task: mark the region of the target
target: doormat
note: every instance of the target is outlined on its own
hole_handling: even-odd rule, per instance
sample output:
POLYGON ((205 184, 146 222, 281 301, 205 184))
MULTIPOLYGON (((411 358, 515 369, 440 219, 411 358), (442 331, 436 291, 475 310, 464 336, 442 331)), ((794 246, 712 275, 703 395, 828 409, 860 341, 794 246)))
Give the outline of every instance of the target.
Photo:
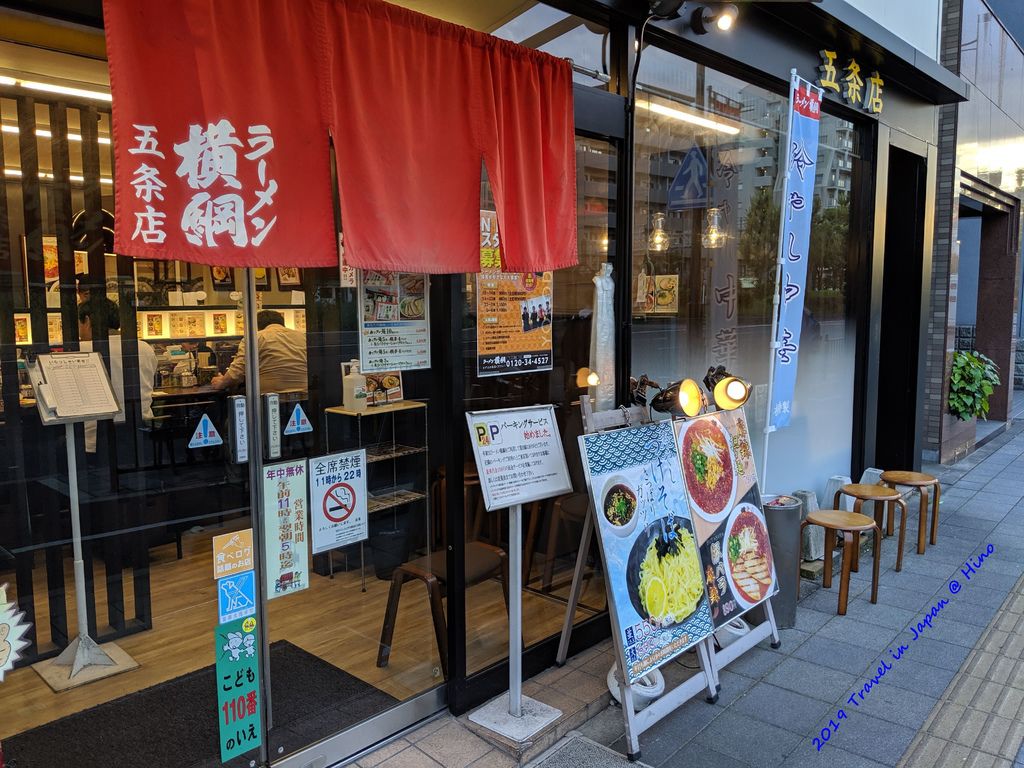
MULTIPOLYGON (((212 768, 219 765, 217 694, 214 666, 210 666, 2 740, 7 768, 56 768, 63 765, 78 768, 212 768)), ((272 719, 271 756, 287 754, 361 721, 398 703, 395 698, 286 641, 276 641, 270 649, 272 719)), ((228 766, 248 766, 256 751, 229 761, 228 766)))
POLYGON ((528 764, 528 768, 649 768, 645 763, 628 761, 626 757, 571 730, 560 742, 533 761, 528 764))

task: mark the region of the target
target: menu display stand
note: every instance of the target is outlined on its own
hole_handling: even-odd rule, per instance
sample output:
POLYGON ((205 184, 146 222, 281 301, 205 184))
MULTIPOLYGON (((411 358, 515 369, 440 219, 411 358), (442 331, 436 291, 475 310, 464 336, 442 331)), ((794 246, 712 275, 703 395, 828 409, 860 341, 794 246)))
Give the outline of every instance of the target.
POLYGON ((62 690, 136 667, 137 663, 111 642, 102 648, 89 634, 74 424, 82 422, 112 419, 121 414, 121 407, 116 398, 100 354, 96 352, 70 352, 38 355, 36 359, 28 362, 27 369, 35 396, 38 413, 44 426, 64 425, 67 460, 76 608, 78 634, 55 659, 33 666, 54 690, 62 690), (51 667, 71 667, 66 677, 54 675, 51 667))
POLYGON ((485 411, 470 412, 466 415, 486 508, 490 513, 508 507, 509 514, 509 693, 494 699, 470 714, 470 720, 517 742, 525 741, 561 716, 562 711, 522 694, 522 505, 560 495, 572 490, 553 405, 485 411))

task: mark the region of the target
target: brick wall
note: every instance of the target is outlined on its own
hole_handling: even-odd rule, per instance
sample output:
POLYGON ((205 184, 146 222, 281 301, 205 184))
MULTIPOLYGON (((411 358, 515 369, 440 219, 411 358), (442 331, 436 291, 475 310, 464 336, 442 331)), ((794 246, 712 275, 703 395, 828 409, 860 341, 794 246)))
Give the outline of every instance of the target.
MULTIPOLYGON (((948 395, 948 378, 953 350, 956 343, 956 286, 957 256, 954 245, 959 175, 956 171, 957 126, 958 106, 946 105, 939 109, 936 209, 932 259, 931 298, 926 335, 923 450, 925 459, 934 461, 940 458, 949 417, 944 406, 948 395)), ((961 34, 962 0, 943 0, 941 21, 940 62, 952 72, 959 75, 961 34)))

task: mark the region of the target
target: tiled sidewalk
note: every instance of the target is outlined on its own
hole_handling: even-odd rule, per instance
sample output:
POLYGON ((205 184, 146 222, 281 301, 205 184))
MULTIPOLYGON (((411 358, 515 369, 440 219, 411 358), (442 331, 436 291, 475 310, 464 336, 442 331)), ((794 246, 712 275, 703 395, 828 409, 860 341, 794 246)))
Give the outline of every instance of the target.
MULTIPOLYGON (((805 582, 795 629, 782 630, 783 646, 775 652, 764 642, 724 670, 718 703, 692 700, 640 737, 643 763, 658 768, 740 766, 909 766, 958 765, 1024 768, 1024 664, 1024 428, 1016 426, 952 468, 926 467, 944 482, 938 544, 916 555, 917 506, 911 501, 903 572, 893 572, 896 537, 884 540, 879 604, 869 603, 870 555, 861 557, 861 572, 852 575, 849 611, 845 617, 836 616, 837 587, 825 591, 805 582), (852 706, 847 699, 873 677, 884 658, 892 667, 862 700, 852 706), (995 549, 968 582, 960 572, 966 560, 983 552, 990 542, 995 549), (842 707, 846 715, 819 753, 813 740, 842 707), (949 601, 916 641, 911 630, 941 598, 949 601), (907 644, 906 656, 894 662, 888 649, 907 644), (955 578, 963 584, 960 593, 951 596, 948 583, 955 578)), ((397 746, 359 760, 362 766, 512 766, 516 762, 449 718, 444 725, 430 725, 431 734, 412 733, 397 746), (476 748, 468 752, 456 746, 464 735, 476 748)), ((611 706, 577 727, 580 734, 624 753, 621 711, 611 706)), ((671 684, 693 673, 690 655, 662 669, 671 684)), ((559 761, 560 751, 545 756, 544 768, 579 764, 559 761)), ((596 663, 609 661, 604 647, 589 652, 596 663)), ((571 690, 570 677, 553 684, 571 690)))

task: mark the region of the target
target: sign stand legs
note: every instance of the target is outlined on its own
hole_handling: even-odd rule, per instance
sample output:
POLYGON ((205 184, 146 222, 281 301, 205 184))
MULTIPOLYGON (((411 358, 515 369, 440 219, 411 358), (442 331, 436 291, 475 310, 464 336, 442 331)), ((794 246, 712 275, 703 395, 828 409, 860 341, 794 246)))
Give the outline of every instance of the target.
MULTIPOLYGON (((772 649, 778 649, 781 644, 770 598, 760 604, 765 613, 765 620, 751 628, 750 632, 734 641, 717 652, 711 647, 712 669, 717 683, 718 673, 727 665, 765 639, 770 639, 772 649)), ((712 642, 710 637, 707 642, 712 642)))
POLYGON ((56 666, 71 666, 70 678, 74 678, 84 669, 90 666, 115 666, 116 662, 89 636, 86 596, 86 585, 83 556, 74 423, 65 423, 67 460, 69 477, 69 495, 71 510, 71 518, 74 564, 74 577, 78 635, 53 662, 56 666))
POLYGON ((585 516, 571 587, 559 645, 555 662, 558 667, 563 667, 567 658, 570 637, 572 632, 575 614, 582 590, 583 576, 593 533, 593 518, 589 506, 585 516))
POLYGON ((560 717, 561 711, 544 703, 522 695, 522 649, 523 645, 522 626, 522 504, 514 504, 509 511, 509 692, 492 700, 469 715, 470 720, 517 742, 524 742, 560 717))

